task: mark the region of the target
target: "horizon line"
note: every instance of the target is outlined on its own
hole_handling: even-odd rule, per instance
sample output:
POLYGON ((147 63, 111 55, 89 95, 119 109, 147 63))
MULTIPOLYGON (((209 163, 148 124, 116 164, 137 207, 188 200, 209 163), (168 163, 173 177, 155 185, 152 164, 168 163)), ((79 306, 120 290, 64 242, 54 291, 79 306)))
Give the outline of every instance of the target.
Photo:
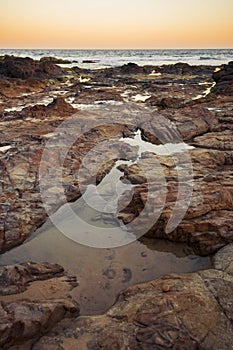
POLYGON ((120 51, 129 50, 229 50, 233 49, 233 47, 185 47, 181 47, 177 48, 173 47, 169 48, 168 47, 164 48, 71 48, 59 47, 55 48, 43 47, 0 47, 0 50, 84 50, 116 50, 120 51))

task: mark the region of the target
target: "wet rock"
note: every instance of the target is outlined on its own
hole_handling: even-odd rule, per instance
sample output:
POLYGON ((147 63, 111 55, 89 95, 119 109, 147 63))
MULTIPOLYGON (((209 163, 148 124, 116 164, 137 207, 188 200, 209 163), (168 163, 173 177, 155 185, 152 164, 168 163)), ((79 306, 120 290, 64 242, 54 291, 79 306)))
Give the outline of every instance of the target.
POLYGON ((59 264, 39 263, 27 262, 25 263, 16 265, 0 267, 0 295, 9 295, 13 294, 20 293, 26 290, 30 282, 47 279, 57 276, 63 276, 64 270, 59 264))
POLYGON ((61 69, 57 66, 49 62, 37 62, 30 58, 23 58, 11 56, 6 55, 0 62, 0 75, 10 78, 16 78, 25 80, 29 78, 40 78, 40 79, 48 77, 56 77, 62 73, 61 69))
MULTIPOLYGON (((128 224, 128 228, 137 232, 145 230, 149 221, 151 224, 146 233, 148 236, 168 239, 174 241, 186 242, 194 248, 198 254, 204 255, 212 253, 233 240, 232 220, 233 216, 232 212, 233 208, 232 193, 233 195, 232 175, 231 171, 226 163, 226 159, 222 151, 213 151, 195 149, 190 151, 193 175, 191 175, 189 166, 186 162, 182 153, 173 157, 145 154, 137 164, 123 169, 126 179, 135 184, 140 178, 139 185, 134 188, 134 193, 125 193, 119 202, 119 207, 122 208, 119 217, 124 223, 128 224), (177 228, 170 233, 165 233, 165 228, 172 215, 177 200, 178 186, 178 181, 180 185, 192 188, 192 192, 190 204, 186 207, 187 211, 183 219, 179 224, 177 228), (163 194, 165 189, 162 184, 165 175, 167 186, 167 192, 164 210, 158 220, 153 221, 154 214, 154 210, 163 206, 163 194), (175 164, 179 164, 179 181, 175 168, 175 164), (148 182, 150 186, 150 201, 148 202, 148 182), (132 197, 132 201, 128 205, 128 196, 132 197), (191 178, 194 180, 192 184, 188 182, 191 178), (140 214, 140 220, 135 221, 140 214), (158 167, 158 162, 161 167, 158 167)), ((180 200, 181 209, 185 204, 183 196, 180 200)))
POLYGON ((12 97, 21 96, 39 91, 43 91, 47 84, 49 86, 49 81, 53 80, 57 80, 61 79, 64 73, 63 73, 62 69, 55 64, 51 62, 44 62, 36 61, 30 58, 25 58, 10 56, 6 55, 0 62, 0 94, 6 97, 12 97))
POLYGON ((56 64, 71 64, 72 62, 72 61, 64 59, 63 59, 49 56, 45 56, 41 58, 40 61, 40 62, 45 63, 43 62, 48 62, 56 64))
POLYGON ((14 113, 24 118, 37 118, 41 119, 46 118, 52 116, 64 117, 65 116, 70 116, 75 113, 77 113, 77 109, 73 108, 69 103, 67 103, 63 97, 59 96, 46 106, 42 105, 36 105, 32 107, 27 107, 23 109, 21 113, 14 113))
POLYGON ((64 270, 60 265, 48 263, 42 263, 26 262, 26 263, 0 267, 0 345, 1 349, 7 349, 12 346, 19 347, 28 342, 32 342, 53 327, 56 323, 65 318, 73 318, 79 315, 79 307, 76 301, 72 300, 69 294, 72 289, 78 285, 76 277, 67 275, 64 270))
MULTIPOLYGON (((227 350, 231 347, 233 334, 232 322, 233 314, 233 299, 232 295, 233 279, 232 275, 216 269, 211 269, 196 273, 181 275, 168 275, 146 283, 131 287, 121 292, 115 305, 104 315, 91 317, 82 317, 72 322, 61 323, 36 343, 32 349, 40 349, 40 346, 54 342, 58 333, 64 350, 69 350, 69 343, 78 348, 97 349, 148 349, 200 349, 227 350)), ((218 252, 224 256, 227 252, 225 247, 225 252, 218 252)))
POLYGON ((78 94, 76 98, 74 99, 74 103, 88 104, 92 104, 97 101, 99 102, 104 101, 116 101, 120 102, 124 100, 123 99, 120 94, 120 93, 113 89, 99 89, 95 88, 97 89, 87 89, 78 94))
POLYGON ((197 66, 193 65, 189 65, 188 63, 178 62, 179 63, 168 65, 163 65, 157 68, 156 66, 156 71, 165 74, 184 75, 195 75, 206 74, 210 75, 213 71, 213 67, 204 66, 204 65, 197 66))
POLYGON ((170 97, 160 99, 157 97, 156 97, 153 96, 146 100, 146 103, 151 106, 156 106, 164 109, 167 108, 179 108, 182 104, 185 101, 183 100, 178 98, 170 97))
POLYGON ((216 85, 212 91, 214 94, 221 95, 228 95, 232 96, 233 94, 233 60, 226 65, 223 65, 220 70, 216 71, 213 75, 213 78, 216 83, 216 85))
POLYGON ((23 301, 15 303, 4 303, 0 302, 0 312, 1 316, 0 327, 0 345, 2 349, 6 349, 15 344, 23 343, 29 339, 36 338, 49 330, 59 321, 64 318, 78 316, 79 310, 77 303, 71 300, 63 299, 55 300, 35 302, 23 301))
POLYGON ((132 63, 131 62, 129 63, 124 65, 117 70, 122 74, 134 74, 145 73, 147 72, 145 68, 137 65, 138 64, 132 63))

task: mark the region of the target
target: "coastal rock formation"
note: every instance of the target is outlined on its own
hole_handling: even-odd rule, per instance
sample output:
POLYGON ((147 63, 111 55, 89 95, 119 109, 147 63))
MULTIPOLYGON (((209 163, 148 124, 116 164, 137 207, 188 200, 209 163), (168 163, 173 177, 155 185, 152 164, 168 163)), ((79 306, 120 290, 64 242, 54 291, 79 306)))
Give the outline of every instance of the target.
POLYGON ((39 337, 50 329, 61 320, 65 318, 77 317, 79 313, 79 307, 77 303, 69 297, 69 292, 78 285, 76 277, 66 275, 62 267, 56 264, 27 262, 27 263, 9 266, 0 267, 0 345, 1 349, 7 349, 14 345, 24 343, 39 337))
POLYGON ((23 343, 33 338, 37 338, 50 329, 63 318, 78 316, 78 306, 74 301, 65 299, 53 300, 41 300, 38 302, 20 301, 9 303, 4 303, 0 302, 0 313, 1 317, 0 324, 0 345, 2 349, 7 349, 13 345, 23 343))
POLYGON ((233 94, 233 60, 226 65, 223 65, 220 70, 216 71, 213 75, 213 78, 216 83, 216 85, 213 90, 213 94, 214 93, 218 95, 228 95, 232 96, 233 94))
POLYGON ((43 61, 43 60, 39 62, 34 60, 30 58, 23 58, 11 56, 5 56, 0 62, 0 75, 10 78, 16 78, 24 80, 31 78, 43 79, 44 78, 50 77, 50 78, 59 76, 62 72, 60 68, 56 65, 52 64, 52 63, 47 61, 43 61))
MULTIPOLYGON (((1 106, 0 145, 1 196, 0 245, 0 252, 4 252, 21 243, 46 220, 46 213, 41 199, 38 176, 41 157, 47 141, 52 137, 55 145, 59 137, 54 130, 73 113, 76 117, 67 129, 60 142, 65 145, 76 134, 81 136, 68 152, 63 171, 63 186, 67 200, 74 200, 80 197, 78 176, 79 168, 83 157, 98 144, 104 141, 132 135, 137 128, 141 128, 143 140, 158 144, 183 140, 197 148, 191 152, 194 166, 194 194, 187 222, 183 222, 178 230, 167 237, 164 232, 166 224, 176 200, 177 184, 177 175, 169 157, 162 157, 169 187, 166 209, 153 233, 154 237, 160 237, 187 242, 195 247, 200 254, 207 254, 232 241, 231 214, 232 204, 230 198, 232 194, 231 176, 229 166, 232 162, 232 155, 231 101, 228 96, 227 109, 225 100, 207 97, 193 100, 196 94, 207 89, 203 82, 211 83, 212 67, 194 67, 184 64, 156 67, 141 67, 130 63, 124 66, 102 70, 68 70, 66 73, 69 78, 66 83, 57 81, 55 85, 47 86, 44 92, 19 98, 3 99, 1 106), (83 104, 94 104, 102 101, 98 111, 83 113, 67 102, 83 104), (29 102, 34 99, 49 97, 52 101, 47 106, 29 102), (153 112, 149 101, 157 101, 162 110, 153 112), (8 103, 21 103, 20 111, 8 109, 8 103), (83 135, 83 130, 90 128, 98 122, 103 125, 83 135), (141 102, 131 104, 137 94, 144 94, 141 102), (89 75, 89 81, 81 83, 82 71, 89 75), (105 101, 120 102, 117 106, 105 104, 105 101), (190 105, 186 102, 179 105, 179 101, 189 100, 195 104, 190 105), (173 131, 174 127, 179 132, 179 139, 173 131), (54 88, 58 95, 52 98, 54 88), (215 109, 217 101, 220 112, 215 109), (107 88, 106 82, 113 86, 107 88), (106 126, 111 121, 114 125, 106 126), (210 187, 212 194, 207 194, 210 187), (208 230, 204 222, 208 223, 208 230)), ((150 169, 155 159, 160 162, 161 158, 146 154, 139 162, 137 166, 130 167, 125 176, 136 185, 135 192, 131 205, 126 208, 126 214, 121 209, 121 217, 126 223, 133 220, 146 202, 146 179, 142 173, 150 169)), ((43 70, 44 65, 55 65, 51 62, 39 62, 28 59, 20 59, 6 56, 1 62, 3 82, 9 74, 8 67, 14 67, 15 76, 21 76, 24 86, 30 85, 31 77, 51 76, 43 70)), ((121 146, 112 141, 112 147, 108 147, 101 153, 108 155, 110 161, 99 170, 97 178, 98 184, 117 159, 134 159, 136 153, 122 142, 121 146)), ((58 189, 54 188, 52 180, 47 190, 48 197, 51 196, 49 212, 53 212, 64 203, 58 189)), ((95 175, 95 162, 90 162, 87 173, 95 175)), ((156 183, 156 171, 152 171, 150 181, 156 183)), ((60 77, 60 67, 59 72, 55 70, 55 79, 60 77)), ((55 158, 59 164, 60 155, 58 151, 55 158)), ((157 201, 158 192, 154 190, 154 200, 157 201)), ((48 169, 51 159, 48 159, 48 169)))
POLYGON ((0 61, 0 78, 1 82, 0 87, 0 95, 10 98, 30 93, 37 91, 42 91, 46 87, 48 79, 59 79, 62 77, 63 73, 62 69, 55 64, 51 62, 45 61, 36 61, 30 58, 25 58, 10 56, 5 55, 0 61))
POLYGON ((57 276, 62 276, 64 273, 64 269, 60 265, 56 264, 42 263, 44 264, 29 262, 25 262, 27 263, 16 265, 0 267, 0 295, 9 295, 13 294, 20 293, 26 290, 30 282, 47 279, 57 276))
POLYGON ((121 293, 115 305, 104 315, 92 317, 81 317, 71 323, 67 321, 63 322, 42 338, 31 348, 35 350, 42 350, 51 344, 53 349, 69 350, 69 346, 94 350, 102 349, 106 350, 113 349, 119 350, 124 349, 158 349, 162 350, 171 349, 200 349, 227 350, 231 348, 233 330, 232 326, 233 312, 232 306, 233 302, 232 292, 233 284, 233 275, 226 263, 232 255, 232 245, 230 245, 216 255, 214 269, 183 275, 169 275, 146 283, 131 287, 121 293))
POLYGON ((42 105, 36 105, 32 107, 27 107, 23 109, 21 113, 15 113, 18 117, 27 118, 37 118, 41 119, 50 117, 55 116, 61 117, 70 116, 76 112, 77 112, 77 109, 73 108, 70 104, 68 104, 62 96, 59 96, 46 106, 42 105))
POLYGON ((99 184, 117 160, 137 160, 136 148, 124 143, 122 137, 133 137, 137 129, 141 130, 143 140, 156 144, 184 141, 195 148, 189 151, 190 163, 184 153, 178 152, 170 156, 159 156, 145 151, 135 165, 121 165, 122 181, 136 185, 130 193, 125 192, 119 199, 120 218, 133 228, 134 220, 140 215, 135 231, 146 226, 149 218, 154 216, 162 201, 162 197, 167 191, 164 209, 159 219, 145 232, 149 237, 162 238, 190 244, 198 254, 206 255, 217 251, 224 246, 213 258, 213 269, 185 275, 171 275, 127 289, 121 293, 115 305, 105 315, 94 317, 82 317, 71 322, 65 317, 76 317, 79 313, 79 306, 69 296, 70 290, 78 284, 75 277, 66 275, 60 265, 28 263, 0 268, 0 347, 6 349, 13 345, 12 350, 22 350, 22 343, 34 350, 91 349, 198 349, 229 350, 233 342, 232 335, 232 290, 233 286, 232 263, 233 221, 232 136, 232 62, 213 74, 216 85, 211 91, 213 67, 202 66, 196 67, 183 63, 158 67, 147 66, 143 67, 130 63, 121 67, 96 70, 76 68, 64 70, 56 65, 54 59, 45 59, 40 61, 5 56, 0 62, 0 212, 0 254, 20 244, 45 222, 47 216, 40 192, 39 170, 43 153, 48 140, 54 153, 45 159, 42 170, 48 175, 52 165, 54 169, 63 164, 62 181, 63 189, 55 185, 53 176, 46 190, 48 212, 52 213, 67 201, 73 201, 81 196, 79 170, 85 156, 93 149, 92 158, 83 168, 88 175, 81 185, 85 187, 89 182, 99 184), (165 229, 173 214, 180 184, 188 191, 193 190, 190 203, 180 201, 180 209, 188 209, 182 221, 172 232, 166 233, 165 229), (87 105, 101 102, 98 110, 83 112, 75 108, 75 104, 87 105), (73 118, 62 135, 56 128, 74 114, 73 118), (76 142, 72 144, 63 163, 62 158, 68 144, 76 136, 76 142), (144 213, 150 184, 152 201, 144 213), (108 159, 98 170, 98 163, 103 155, 108 159), (96 145, 105 142, 105 146, 96 151, 96 145), (40 339, 51 327, 55 328, 40 339), (161 185, 161 179, 166 180, 166 184, 161 185))
MULTIPOLYGON (((163 238, 175 241, 186 242, 194 248, 198 254, 210 254, 233 240, 232 222, 233 218, 233 191, 232 174, 231 170, 227 164, 227 156, 221 151, 194 149, 189 152, 192 163, 192 169, 188 162, 188 158, 183 156, 181 152, 174 157, 164 156, 159 156, 149 153, 145 154, 136 165, 121 167, 126 179, 134 184, 138 184, 134 189, 133 199, 127 206, 129 193, 122 197, 119 205, 122 209, 119 216, 125 223, 129 225, 130 230, 140 231, 146 226, 150 216, 153 224, 153 208, 159 207, 161 194, 165 190, 161 184, 164 176, 166 177, 167 196, 165 207, 159 220, 148 230, 147 235, 151 237, 163 238), (183 219, 177 228, 172 233, 166 233, 165 228, 173 212, 176 203, 178 191, 178 186, 182 186, 188 190, 192 188, 191 202, 187 207, 187 211, 183 219), (146 205, 148 197, 148 182, 150 186, 150 205, 145 212, 143 209, 146 205), (179 174, 178 180, 176 166, 180 167, 179 174), (140 214, 140 220, 135 221, 136 228, 134 226, 134 221, 140 214), (190 182, 192 176, 194 181, 190 182)), ((181 208, 187 204, 181 200, 181 208)))
POLYGON ((120 94, 121 93, 118 92, 114 89, 108 88, 102 89, 97 88, 95 89, 84 89, 79 93, 78 93, 73 102, 74 103, 88 104, 92 104, 96 102, 107 101, 116 101, 120 102, 124 100, 123 99, 120 94))

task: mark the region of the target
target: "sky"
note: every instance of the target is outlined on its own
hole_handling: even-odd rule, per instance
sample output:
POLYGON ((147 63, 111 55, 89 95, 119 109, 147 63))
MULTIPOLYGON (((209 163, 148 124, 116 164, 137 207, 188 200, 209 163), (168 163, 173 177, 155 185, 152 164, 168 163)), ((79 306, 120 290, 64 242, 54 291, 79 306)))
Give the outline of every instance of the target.
POLYGON ((233 0, 42 0, 38 1, 28 0, 0 0, 0 48, 53 48, 88 49, 126 49, 201 48, 233 48, 233 0))

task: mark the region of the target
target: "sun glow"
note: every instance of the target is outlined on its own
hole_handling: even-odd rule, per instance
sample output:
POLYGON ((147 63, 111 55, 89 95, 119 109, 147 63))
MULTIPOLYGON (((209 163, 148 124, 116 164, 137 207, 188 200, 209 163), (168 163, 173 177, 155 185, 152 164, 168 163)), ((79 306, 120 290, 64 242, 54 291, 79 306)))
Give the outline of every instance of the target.
POLYGON ((27 47, 46 48, 184 48, 233 47, 233 22, 232 18, 233 0, 194 0, 187 1, 183 0, 111 0, 91 0, 87 1, 73 0, 62 1, 58 0, 40 0, 40 2, 33 2, 29 0, 10 0, 0 2, 0 47, 23 48, 27 47))

